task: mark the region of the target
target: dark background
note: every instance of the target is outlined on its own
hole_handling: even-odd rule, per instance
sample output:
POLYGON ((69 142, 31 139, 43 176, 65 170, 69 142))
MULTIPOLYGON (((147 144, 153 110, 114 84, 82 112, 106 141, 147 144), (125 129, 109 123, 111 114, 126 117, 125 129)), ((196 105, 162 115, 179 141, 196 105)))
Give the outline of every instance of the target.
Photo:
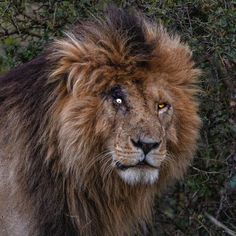
MULTIPOLYGON (((166 0, 161 1, 147 0, 149 1, 117 0, 116 4, 124 8, 135 7, 151 18, 161 22, 172 32, 180 34, 183 41, 188 43, 193 51, 194 58, 198 65, 204 72, 201 78, 201 85, 203 93, 198 96, 201 101, 200 111, 203 122, 199 144, 199 148, 193 163, 190 167, 185 179, 170 187, 162 197, 156 201, 153 235, 210 235, 214 236, 221 235, 236 235, 236 120, 235 112, 236 104, 236 1, 230 0, 209 1, 205 0, 179 1, 166 0)), ((107 0, 93 1, 82 0, 78 1, 59 1, 50 0, 46 1, 0 1, 0 75, 19 64, 26 62, 40 54, 46 44, 54 38, 63 36, 63 32, 70 28, 79 19, 90 18, 94 15, 101 15, 105 6, 112 2, 107 0)))

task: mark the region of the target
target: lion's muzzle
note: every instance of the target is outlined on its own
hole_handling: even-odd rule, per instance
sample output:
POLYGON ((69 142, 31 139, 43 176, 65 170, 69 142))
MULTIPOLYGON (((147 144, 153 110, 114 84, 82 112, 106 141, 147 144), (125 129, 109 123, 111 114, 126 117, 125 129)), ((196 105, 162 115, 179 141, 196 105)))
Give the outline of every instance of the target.
POLYGON ((159 175, 160 167, 161 163, 165 157, 166 152, 164 142, 157 138, 152 138, 147 136, 136 138, 136 139, 129 136, 126 144, 123 143, 123 146, 120 142, 116 147, 116 151, 114 157, 113 155, 113 160, 116 168, 119 174, 124 181, 130 184, 142 183, 147 184, 147 183, 152 184, 158 179, 159 175))
POLYGON ((148 142, 144 140, 140 139, 137 141, 133 141, 135 140, 131 139, 132 144, 136 147, 139 148, 143 151, 144 155, 147 155, 150 151, 159 147, 160 143, 161 142, 156 142, 151 140, 151 141, 148 142))

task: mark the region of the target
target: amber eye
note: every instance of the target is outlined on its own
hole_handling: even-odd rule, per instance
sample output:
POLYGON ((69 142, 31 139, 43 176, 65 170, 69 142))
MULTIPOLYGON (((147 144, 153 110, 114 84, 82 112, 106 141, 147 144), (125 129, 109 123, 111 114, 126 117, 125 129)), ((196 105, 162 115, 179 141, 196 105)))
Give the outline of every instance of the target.
POLYGON ((158 109, 160 110, 166 107, 168 105, 165 103, 161 103, 159 104, 158 105, 158 109))

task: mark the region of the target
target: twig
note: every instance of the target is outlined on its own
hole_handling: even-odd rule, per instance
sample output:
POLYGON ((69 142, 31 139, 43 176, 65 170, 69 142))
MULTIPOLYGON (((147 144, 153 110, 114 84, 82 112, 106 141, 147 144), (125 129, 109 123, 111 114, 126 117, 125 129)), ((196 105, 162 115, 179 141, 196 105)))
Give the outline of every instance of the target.
POLYGON ((188 6, 185 8, 186 10, 189 23, 190 33, 192 37, 193 34, 193 30, 191 21, 189 13, 189 9, 188 6))
POLYGON ((12 3, 10 2, 4 10, 2 14, 1 15, 2 18, 4 16, 6 12, 8 12, 9 9, 12 3))
POLYGON ((230 229, 225 225, 212 216, 207 213, 205 213, 205 214, 210 221, 214 224, 220 228, 224 229, 227 234, 232 236, 236 236, 236 232, 235 232, 230 229))
POLYGON ((57 8, 57 3, 55 3, 55 5, 53 17, 53 23, 52 24, 54 28, 56 16, 57 8))
MULTIPOLYGON (((42 35, 38 34, 35 32, 30 31, 30 28, 28 27, 26 28, 19 28, 20 32, 22 33, 32 36, 40 38, 42 37, 42 35)), ((8 31, 4 29, 5 32, 3 33, 4 32, 0 32, 0 38, 2 37, 6 37, 17 34, 21 36, 23 35, 21 34, 19 34, 19 31, 17 29, 13 31, 9 32, 8 31)), ((36 26, 32 28, 39 29, 40 29, 40 27, 36 27, 36 26)))
POLYGON ((203 227, 208 234, 208 235, 212 236, 211 232, 209 230, 205 224, 203 224, 203 222, 196 217, 193 218, 200 224, 200 227, 197 228, 199 229, 203 227))
POLYGON ((199 172, 201 172, 207 174, 222 174, 223 172, 212 171, 208 171, 202 170, 196 167, 192 166, 191 167, 191 168, 199 172))
POLYGON ((11 21, 13 25, 18 32, 19 35, 21 35, 21 29, 20 31, 19 27, 15 21, 15 20, 12 14, 11 17, 11 21))
POLYGON ((184 234, 185 232, 184 228, 177 223, 177 222, 173 220, 174 219, 169 216, 169 215, 162 211, 159 212, 163 215, 164 215, 165 218, 169 218, 167 219, 170 220, 175 227, 184 234))
POLYGON ((218 219, 223 208, 225 202, 227 198, 226 190, 224 188, 224 191, 221 191, 220 203, 216 213, 216 219, 218 219))

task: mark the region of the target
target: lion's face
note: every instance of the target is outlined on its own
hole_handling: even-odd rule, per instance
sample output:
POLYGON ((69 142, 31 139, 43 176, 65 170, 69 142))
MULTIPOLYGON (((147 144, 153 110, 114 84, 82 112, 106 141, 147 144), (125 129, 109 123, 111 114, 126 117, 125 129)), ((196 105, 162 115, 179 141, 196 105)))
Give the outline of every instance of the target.
POLYGON ((133 33, 127 35, 128 31, 124 34, 117 32, 117 24, 115 24, 113 36, 112 30, 101 27, 99 31, 85 27, 83 31, 84 37, 77 33, 68 35, 68 39, 56 42, 54 56, 58 61, 58 65, 50 77, 54 80, 64 78, 62 86, 67 86, 60 90, 69 93, 58 108, 62 110, 59 123, 59 134, 61 158, 67 172, 77 173, 79 178, 90 178, 92 181, 94 176, 101 176, 103 180, 108 180, 107 176, 117 178, 117 174, 127 183, 132 185, 139 184, 152 184, 156 182, 165 185, 173 179, 181 179, 195 153, 200 124, 200 119, 198 115, 198 102, 195 96, 198 91, 197 81, 200 71, 194 68, 194 63, 191 56, 191 52, 187 46, 181 43, 178 37, 171 37, 161 28, 152 27, 149 23, 144 22, 138 28, 132 27, 133 33))
POLYGON ((104 109, 104 116, 108 117, 112 129, 108 141, 108 149, 111 154, 113 167, 124 181, 130 184, 135 184, 140 183, 147 184, 151 184, 158 180, 161 164, 166 157, 167 152, 166 147, 168 133, 171 128, 173 133, 173 117, 174 109, 168 90, 164 90, 155 76, 150 76, 149 78, 131 79, 124 81, 118 81, 109 86, 105 94, 104 109))

